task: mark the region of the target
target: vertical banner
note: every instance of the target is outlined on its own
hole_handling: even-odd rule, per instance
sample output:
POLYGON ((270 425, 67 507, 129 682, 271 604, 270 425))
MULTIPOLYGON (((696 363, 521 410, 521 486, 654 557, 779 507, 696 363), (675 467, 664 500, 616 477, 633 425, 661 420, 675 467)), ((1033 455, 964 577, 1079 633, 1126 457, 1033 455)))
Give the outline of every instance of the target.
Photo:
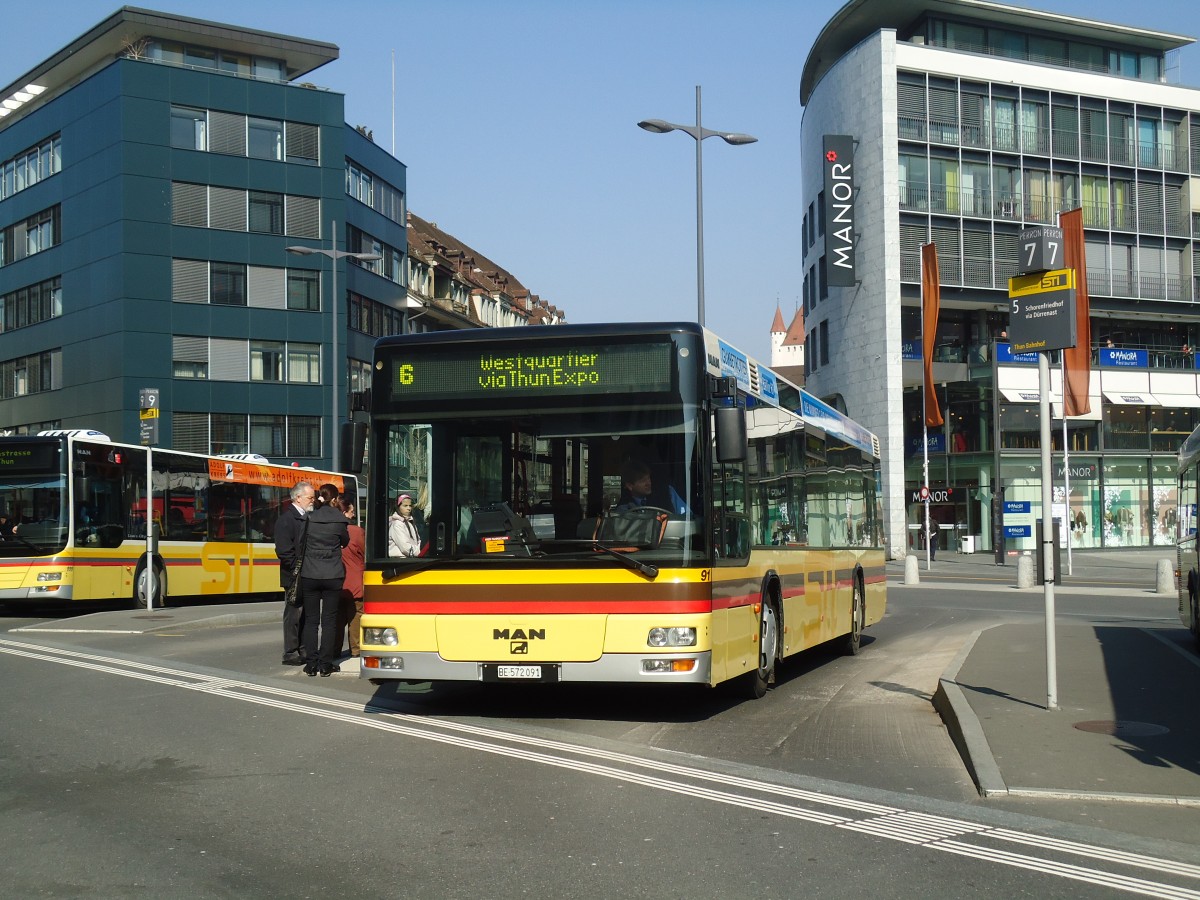
POLYGON ((856 285, 855 258, 855 218, 853 172, 854 164, 854 137, 846 135, 823 135, 823 150, 824 196, 822 214, 825 225, 825 242, 827 282, 828 286, 849 287, 856 285))
POLYGON ((940 277, 936 247, 934 243, 923 244, 921 249, 922 271, 922 347, 924 370, 924 416, 926 426, 935 427, 943 424, 932 375, 932 360, 940 308, 940 277))
POLYGON ((1077 209, 1060 214, 1060 223, 1063 233, 1066 267, 1075 270, 1076 292, 1076 309, 1075 347, 1063 349, 1064 379, 1064 416, 1078 416, 1090 413, 1089 386, 1091 349, 1090 316, 1086 269, 1085 243, 1082 219, 1082 209, 1077 209))

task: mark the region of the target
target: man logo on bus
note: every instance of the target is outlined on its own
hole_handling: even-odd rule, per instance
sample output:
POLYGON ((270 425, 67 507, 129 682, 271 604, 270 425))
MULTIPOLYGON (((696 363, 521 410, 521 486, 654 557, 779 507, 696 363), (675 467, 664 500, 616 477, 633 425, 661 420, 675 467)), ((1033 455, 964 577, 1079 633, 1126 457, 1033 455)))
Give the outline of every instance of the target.
POLYGON ((529 652, 529 641, 510 641, 510 655, 527 655, 529 652))
POLYGON ((493 640, 546 640, 546 633, 545 629, 529 629, 528 631, 520 628, 510 630, 506 628, 502 629, 496 627, 493 631, 493 640))

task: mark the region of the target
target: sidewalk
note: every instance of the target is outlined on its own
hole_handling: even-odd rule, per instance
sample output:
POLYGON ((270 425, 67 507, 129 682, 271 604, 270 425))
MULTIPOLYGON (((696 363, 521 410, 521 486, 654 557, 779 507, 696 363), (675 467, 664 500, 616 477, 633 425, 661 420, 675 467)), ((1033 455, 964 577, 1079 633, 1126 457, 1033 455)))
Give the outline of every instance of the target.
MULTIPOLYGON (((1049 709, 1045 622, 1001 624, 976 633, 942 675, 933 700, 982 795, 1084 799, 1200 807, 1200 724, 1190 699, 1200 693, 1200 659, 1189 633, 1172 621, 1159 627, 1140 627, 1120 619, 1084 621, 1059 615, 1055 622, 1056 709, 1049 709)), ((1175 560, 1173 546, 1120 551, 1076 551, 1072 576, 1065 575, 1055 595, 1127 596, 1154 592, 1159 559, 1175 560)), ((996 566, 992 554, 945 554, 927 571, 921 557, 920 576, 929 587, 1016 590, 1016 565, 996 566)), ((904 561, 888 562, 889 575, 903 577, 904 561)), ((1154 594, 1172 609, 1178 604, 1173 595, 1154 594)), ((1045 591, 1040 585, 1021 593, 1040 597, 1045 591)))

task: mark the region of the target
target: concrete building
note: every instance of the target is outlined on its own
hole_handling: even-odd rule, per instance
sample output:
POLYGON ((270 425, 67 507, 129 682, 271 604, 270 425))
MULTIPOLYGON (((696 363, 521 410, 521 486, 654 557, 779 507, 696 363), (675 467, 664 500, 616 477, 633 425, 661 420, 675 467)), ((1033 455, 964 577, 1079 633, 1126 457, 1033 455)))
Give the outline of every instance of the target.
MULTIPOLYGON (((1022 227, 1055 223, 1058 212, 1083 207, 1094 360, 1089 417, 1054 422, 1055 510, 1072 548, 1173 544, 1178 514, 1172 461, 1182 439, 1196 424, 1200 401, 1194 352, 1200 325, 1200 90, 1169 83, 1173 56, 1192 38, 975 0, 851 0, 826 24, 806 58, 801 84, 807 389, 839 406, 881 437, 888 540, 894 557, 916 548, 925 508, 915 495, 922 484, 920 246, 936 243, 941 271, 941 316, 934 342, 934 376, 947 425, 929 435, 931 510, 943 548, 1015 552, 1033 547, 1032 521, 1041 514, 1036 355, 1013 356, 1007 343, 1008 278, 1019 272, 1017 242, 1022 227), (853 202, 834 202, 825 175, 844 175, 852 165, 853 202), (851 136, 853 158, 830 156, 826 136, 851 136), (1064 482, 1063 437, 1069 452, 1069 497, 1064 482)), ((1051 396, 1060 412, 1061 385, 1056 373, 1051 396)))

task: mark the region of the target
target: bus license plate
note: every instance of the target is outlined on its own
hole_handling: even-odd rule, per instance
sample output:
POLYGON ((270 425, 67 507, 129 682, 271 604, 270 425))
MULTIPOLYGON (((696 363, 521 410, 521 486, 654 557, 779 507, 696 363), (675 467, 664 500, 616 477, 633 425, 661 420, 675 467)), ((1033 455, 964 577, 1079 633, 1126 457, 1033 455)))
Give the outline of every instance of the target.
POLYGON ((497 677, 501 679, 541 679, 542 675, 542 667, 539 665, 499 665, 497 668, 497 677))
POLYGON ((482 681, 487 682, 526 681, 528 682, 554 683, 559 681, 559 664, 493 664, 482 665, 482 681))

